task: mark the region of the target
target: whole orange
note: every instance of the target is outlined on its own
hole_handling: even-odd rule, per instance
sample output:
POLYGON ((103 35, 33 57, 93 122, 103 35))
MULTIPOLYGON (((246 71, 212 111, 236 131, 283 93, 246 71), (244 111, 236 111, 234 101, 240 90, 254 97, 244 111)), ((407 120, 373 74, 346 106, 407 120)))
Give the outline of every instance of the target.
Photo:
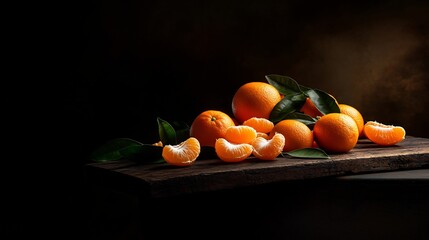
POLYGON ((264 82, 248 82, 239 87, 239 88, 235 93, 232 100, 232 111, 235 117, 241 125, 244 121, 253 117, 256 117, 269 119, 270 114, 275 105, 281 100, 281 96, 277 89, 273 86, 268 83, 264 82))
POLYGON ((300 111, 314 118, 318 116, 323 116, 324 114, 320 112, 309 97, 307 97, 305 102, 303 106, 301 107, 300 111))
POLYGON ((216 110, 206 110, 198 115, 194 120, 191 125, 190 130, 190 136, 195 138, 199 141, 201 146, 207 146, 214 147, 217 138, 224 138, 226 133, 226 129, 231 126, 235 126, 233 119, 229 115, 224 112, 216 110))
POLYGON ((359 131, 356 123, 353 118, 345 114, 341 113, 330 113, 323 116, 317 120, 313 128, 313 134, 318 146, 323 149, 329 152, 347 152, 356 146, 358 139, 359 135, 359 131))
POLYGON ((270 133, 270 138, 274 136, 276 132, 283 134, 285 138, 285 142, 283 150, 286 151, 290 151, 303 148, 311 148, 313 144, 313 134, 310 128, 303 123, 297 120, 289 119, 284 120, 279 121, 281 122, 276 123, 274 127, 270 133))
POLYGON ((339 104, 340 112, 345 114, 348 115, 354 119, 357 125, 359 133, 359 136, 362 137, 363 135, 364 123, 364 119, 362 115, 356 108, 346 104, 339 104))

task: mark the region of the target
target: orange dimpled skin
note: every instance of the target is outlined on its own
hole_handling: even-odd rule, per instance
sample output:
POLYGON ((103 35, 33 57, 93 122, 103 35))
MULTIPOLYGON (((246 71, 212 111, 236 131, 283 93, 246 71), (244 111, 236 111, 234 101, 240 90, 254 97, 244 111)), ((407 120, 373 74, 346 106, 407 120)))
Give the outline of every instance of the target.
POLYGON ((304 148, 308 148, 312 147, 313 141, 313 134, 309 127, 308 127, 303 123, 299 121, 291 119, 287 119, 281 121, 276 124, 273 129, 270 133, 270 138, 273 137, 276 132, 281 133, 285 138, 285 143, 283 151, 290 151, 299 149, 304 148))
POLYGON ((404 128, 400 126, 387 125, 374 121, 368 121, 364 126, 364 132, 367 138, 371 141, 379 145, 383 146, 387 146, 394 145, 404 140, 406 135, 406 132, 404 128))
POLYGON ((363 116, 362 115, 355 107, 345 104, 339 104, 340 112, 344 114, 348 115, 354 119, 357 125, 359 133, 360 138, 361 137, 363 136, 364 120, 363 116))
POLYGON ((240 144, 236 144, 228 142, 225 138, 220 138, 216 140, 215 145, 215 151, 217 155, 222 161, 227 162, 240 162, 244 160, 249 157, 252 153, 253 149, 252 145, 244 143, 240 144))
POLYGON ((195 137, 191 137, 186 140, 176 145, 167 145, 163 147, 162 156, 166 162, 172 165, 179 166, 188 166, 193 164, 199 155, 201 150, 199 141, 195 137))
POLYGON ((258 137, 250 144, 252 145, 254 149, 253 151, 253 155, 259 159, 264 160, 273 160, 280 155, 283 150, 285 143, 285 137, 280 133, 275 133, 273 137, 272 138, 268 140, 262 137, 258 137))
POLYGON ((307 115, 308 115, 314 118, 318 116, 323 116, 324 114, 320 112, 309 97, 307 97, 305 102, 303 106, 301 107, 300 111, 307 115))
POLYGON ((202 146, 207 146, 214 147, 217 138, 225 137, 226 129, 231 126, 235 126, 233 119, 227 114, 221 111, 215 110, 206 110, 198 115, 194 120, 190 128, 190 136, 197 138, 202 146))
POLYGON ((344 153, 349 151, 355 147, 358 141, 359 133, 358 128, 355 121, 349 116, 345 114, 339 113, 330 113, 323 116, 317 120, 313 128, 313 134, 318 146, 324 150, 329 152, 344 153))
POLYGON ((268 83, 264 82, 249 82, 239 87, 239 88, 235 93, 232 100, 232 110, 235 117, 240 124, 247 120, 253 117, 256 117, 269 119, 270 114, 275 105, 281 100, 281 96, 277 89, 273 86, 268 83))

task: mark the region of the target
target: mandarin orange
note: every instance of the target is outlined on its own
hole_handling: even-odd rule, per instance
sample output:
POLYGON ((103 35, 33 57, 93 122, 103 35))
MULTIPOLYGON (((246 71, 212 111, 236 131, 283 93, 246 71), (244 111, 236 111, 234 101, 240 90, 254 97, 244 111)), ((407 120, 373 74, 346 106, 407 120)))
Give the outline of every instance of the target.
POLYGON ((330 113, 323 116, 317 120, 313 128, 314 137, 318 146, 324 150, 331 152, 339 152, 343 153, 349 151, 356 146, 358 140, 359 134, 358 128, 356 123, 353 118, 345 114, 341 113, 330 113))
POLYGON ((309 127, 303 123, 297 120, 291 119, 287 119, 285 120, 281 120, 280 122, 276 123, 269 136, 272 138, 276 132, 283 134, 285 138, 285 143, 283 151, 290 151, 303 148, 308 148, 312 146, 313 142, 313 134, 309 127))
POLYGON ((305 102, 303 106, 301 107, 300 112, 301 112, 310 116, 314 118, 318 116, 323 116, 324 114, 320 112, 309 97, 307 97, 305 102))
POLYGON ((277 103, 281 100, 281 96, 277 89, 273 86, 268 83, 264 82, 248 82, 239 87, 235 93, 232 100, 232 110, 233 114, 239 123, 242 123, 248 119, 253 117, 257 117, 269 119, 271 111, 277 103))
POLYGON ((348 115, 354 119, 357 125, 359 133, 359 137, 363 137, 364 119, 362 115, 355 107, 345 104, 338 104, 341 113, 348 115))
POLYGON ((224 112, 216 110, 206 110, 198 115, 194 120, 191 125, 190 130, 190 136, 197 138, 202 146, 207 146, 214 147, 217 138, 225 137, 226 129, 231 126, 235 126, 233 119, 229 115, 224 112))

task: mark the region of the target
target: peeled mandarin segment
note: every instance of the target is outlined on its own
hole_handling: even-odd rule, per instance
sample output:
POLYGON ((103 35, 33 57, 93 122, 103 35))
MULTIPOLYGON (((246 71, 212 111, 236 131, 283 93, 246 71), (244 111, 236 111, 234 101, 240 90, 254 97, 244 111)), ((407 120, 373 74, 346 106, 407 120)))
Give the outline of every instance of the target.
POLYGON ((218 157, 222 160, 226 162, 239 162, 244 160, 249 157, 252 153, 253 149, 252 145, 244 143, 242 144, 234 144, 229 142, 225 139, 224 138, 220 138, 216 140, 215 145, 215 151, 218 157))
POLYGON ((271 132, 274 127, 274 123, 269 120, 264 118, 253 117, 243 122, 243 125, 249 126, 253 128, 258 132, 264 133, 268 133, 271 132))
POLYGON ((364 127, 364 132, 366 137, 371 141, 379 145, 386 146, 394 145, 400 142, 405 139, 406 132, 404 128, 400 126, 387 125, 373 121, 368 121, 364 127))
POLYGON ((243 143, 249 143, 253 141, 257 136, 257 134, 256 130, 251 127, 242 125, 238 126, 232 126, 227 128, 226 131, 225 136, 224 138, 228 141, 232 143, 240 144, 243 143))
POLYGON ((261 132, 257 132, 257 137, 261 137, 268 140, 269 139, 270 139, 268 134, 266 133, 261 132))
POLYGON ((172 165, 179 166, 188 166, 194 163, 199 155, 201 150, 199 141, 195 137, 191 137, 186 140, 176 145, 165 145, 162 152, 162 156, 166 162, 172 165))
POLYGON ((261 137, 257 137, 252 143, 251 145, 252 145, 254 149, 253 151, 253 155, 259 159, 264 160, 274 160, 283 150, 285 143, 285 138, 282 134, 278 133, 275 133, 273 137, 269 140, 266 139, 261 137))

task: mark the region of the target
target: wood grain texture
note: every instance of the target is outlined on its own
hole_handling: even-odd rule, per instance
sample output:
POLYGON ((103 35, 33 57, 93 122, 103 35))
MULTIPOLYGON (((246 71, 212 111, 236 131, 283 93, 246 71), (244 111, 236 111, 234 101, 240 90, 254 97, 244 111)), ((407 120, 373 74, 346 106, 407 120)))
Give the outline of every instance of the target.
POLYGON ((218 159, 197 160, 194 165, 186 167, 174 167, 166 163, 143 165, 137 165, 129 161, 125 161, 110 163, 94 163, 84 166, 89 180, 107 187, 112 186, 122 189, 127 189, 152 198, 172 196, 189 193, 194 193, 260 185, 270 183, 295 180, 321 178, 320 177, 354 175, 352 174, 424 168, 429 168, 429 139, 407 136, 404 141, 394 146, 386 147, 377 146, 365 139, 359 140, 358 145, 348 153, 342 154, 330 154, 330 159, 304 159, 288 157, 280 157, 273 161, 263 161, 252 157, 240 163, 225 163, 218 159))

